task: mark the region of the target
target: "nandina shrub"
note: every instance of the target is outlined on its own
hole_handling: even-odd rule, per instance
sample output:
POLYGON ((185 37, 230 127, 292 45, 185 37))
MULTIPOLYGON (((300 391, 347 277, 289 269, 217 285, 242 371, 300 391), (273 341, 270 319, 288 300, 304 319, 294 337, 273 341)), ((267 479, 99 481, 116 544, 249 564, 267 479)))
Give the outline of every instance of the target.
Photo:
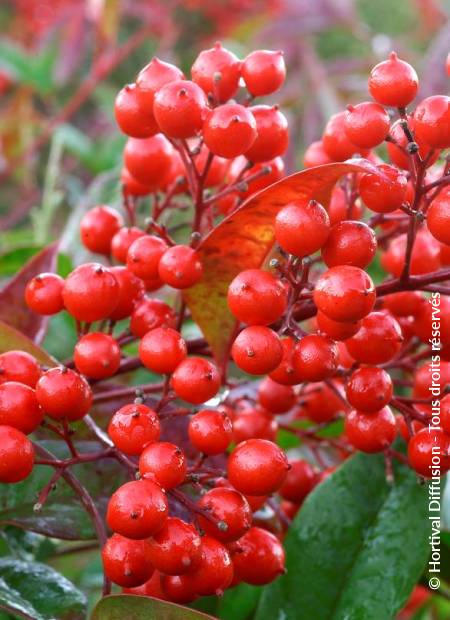
MULTIPOLYGON (((21 297, 21 316, 12 321, 32 338, 3 323, 0 362, 0 441, 1 521, 56 539, 94 541, 104 567, 103 596, 92 618, 204 617, 198 612, 174 608, 172 603, 204 605, 215 616, 225 614, 217 596, 235 605, 245 599, 249 618, 393 618, 406 602, 425 567, 428 554, 427 485, 447 473, 449 458, 450 421, 446 390, 450 377, 449 266, 450 220, 449 164, 444 152, 450 145, 450 99, 442 94, 411 105, 420 88, 415 69, 394 54, 374 68, 369 77, 370 102, 359 103, 333 116, 306 155, 307 169, 285 178, 282 158, 289 140, 288 122, 280 108, 253 99, 278 91, 286 73, 282 53, 257 50, 242 61, 219 44, 198 55, 189 80, 177 67, 155 57, 116 97, 115 112, 118 125, 127 136, 122 174, 123 209, 94 204, 81 220, 80 239, 92 257, 63 278, 52 271, 55 246, 43 250, 8 285, 6 293, 21 297), (39 345, 47 316, 66 311, 76 324, 77 340, 71 359, 55 360, 39 345), (375 150, 386 142, 387 162, 375 150)), ((7 576, 3 608, 29 618, 33 612, 14 598, 13 568, 0 559, 7 576)), ((84 596, 73 591, 50 617, 83 618, 84 596)), ((44 588, 57 587, 52 569, 39 569, 44 588)))

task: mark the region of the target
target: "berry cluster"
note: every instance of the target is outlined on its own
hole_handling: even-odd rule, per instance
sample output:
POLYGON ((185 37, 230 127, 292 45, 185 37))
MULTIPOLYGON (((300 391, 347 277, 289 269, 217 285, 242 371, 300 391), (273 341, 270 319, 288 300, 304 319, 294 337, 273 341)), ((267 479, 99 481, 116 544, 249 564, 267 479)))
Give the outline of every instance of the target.
POLYGON ((249 196, 284 176, 281 157, 288 145, 287 121, 277 106, 253 105, 254 98, 275 93, 286 77, 282 53, 258 50, 241 60, 218 44, 196 58, 188 81, 176 66, 154 59, 117 96, 115 109, 118 125, 127 136, 122 174, 123 210, 98 205, 83 216, 80 233, 84 246, 106 260, 82 264, 64 279, 46 272, 29 281, 25 295, 29 308, 47 316, 66 310, 77 323, 78 339, 72 359, 64 366, 44 369, 27 353, 13 350, 0 356, 0 481, 13 483, 28 477, 35 462, 60 468, 113 455, 123 464, 131 479, 117 489, 109 501, 105 523, 112 532, 102 549, 106 577, 128 591, 186 603, 198 597, 220 593, 238 583, 268 584, 284 571, 283 535, 307 495, 353 452, 384 453, 389 476, 393 457, 407 463, 422 477, 431 477, 437 445, 443 474, 449 469, 450 395, 445 395, 450 378, 450 298, 443 282, 450 279, 450 164, 441 151, 450 146, 450 98, 442 96, 429 97, 407 112, 419 89, 415 69, 394 54, 373 69, 368 82, 372 101, 351 106, 328 121, 321 141, 311 144, 305 155, 305 167, 337 163, 357 155, 366 158, 366 173, 349 174, 334 188, 329 205, 303 198, 281 205, 272 224, 277 253, 267 269, 244 269, 229 282, 227 302, 238 326, 226 363, 218 366, 206 341, 193 332, 192 318, 180 292, 201 282, 205 274, 199 245, 204 237, 249 196), (67 442, 73 458, 61 462, 41 459, 27 436, 41 424, 67 442), (108 449, 93 456, 78 453, 69 423, 85 419, 108 449), (130 400, 110 418, 106 438, 89 414, 95 402, 113 401, 118 392, 130 400), (161 382, 117 390, 111 379, 142 367, 161 377, 161 382), (284 452, 275 442, 280 428, 311 447, 314 463, 284 452), (165 432, 175 418, 187 421, 179 441, 166 441, 165 432), (377 255, 389 277, 376 287, 369 272, 377 255), (374 149, 386 142, 390 163, 384 163, 374 149), (407 442, 407 456, 392 445, 398 435, 407 442), (440 356, 438 394, 434 392, 437 352, 440 356), (187 229, 191 234, 185 243, 178 242, 187 229), (334 435, 321 433, 333 425, 334 435), (261 377, 256 384, 246 374, 261 377))

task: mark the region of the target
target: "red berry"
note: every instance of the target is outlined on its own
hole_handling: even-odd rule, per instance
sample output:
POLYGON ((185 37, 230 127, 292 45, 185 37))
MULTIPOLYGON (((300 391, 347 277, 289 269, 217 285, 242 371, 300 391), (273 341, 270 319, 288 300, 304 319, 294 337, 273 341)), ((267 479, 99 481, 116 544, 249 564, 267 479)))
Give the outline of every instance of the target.
POLYGON ((251 167, 241 180, 247 185, 247 189, 243 191, 238 190, 241 197, 246 198, 276 182, 284 177, 285 168, 284 163, 281 157, 277 157, 272 160, 258 163, 251 167), (251 177, 258 174, 262 175, 252 180, 248 180, 251 177))
POLYGON ((162 591, 165 599, 176 603, 185 605, 193 601, 197 598, 197 594, 194 591, 187 575, 175 576, 165 575, 161 574, 160 579, 162 591))
POLYGON ((418 78, 416 72, 412 66, 406 62, 398 58, 395 52, 391 52, 388 60, 381 62, 374 67, 370 74, 368 85, 370 93, 375 100, 384 105, 396 107, 405 107, 412 102, 417 93, 418 87, 418 78))
POLYGON ((360 320, 349 322, 339 322, 329 318, 322 312, 318 309, 316 319, 319 330, 334 340, 338 341, 342 341, 350 338, 357 333, 361 326, 361 322, 360 320))
POLYGON ((263 439, 250 439, 239 444, 229 456, 228 465, 228 477, 231 484, 242 493, 250 495, 268 495, 278 490, 286 478, 289 466, 285 453, 274 443, 263 439))
POLYGON ((250 326, 241 331, 233 342, 231 353, 234 361, 239 368, 250 374, 259 375, 268 373, 274 370, 281 362, 283 351, 279 337, 276 332, 265 326, 250 326))
POLYGON ((153 117, 153 107, 154 97, 157 91, 165 85, 171 82, 184 79, 184 75, 180 69, 174 65, 160 60, 155 56, 139 73, 136 80, 136 84, 140 94, 140 98, 145 106, 146 112, 149 117, 153 117))
POLYGON ((182 361, 186 358, 187 352, 186 342, 176 330, 166 327, 159 327, 146 333, 139 345, 139 356, 143 364, 148 368, 154 372, 165 374, 172 373, 182 361))
POLYGON ((34 463, 34 450, 33 445, 29 439, 21 431, 9 426, 1 425, 0 428, 0 482, 5 483, 14 483, 22 481, 29 476, 32 471, 34 463))
MULTIPOLYGON (((432 389, 433 375, 436 371, 436 365, 431 362, 427 362, 414 371, 414 381, 413 396, 420 399, 427 399, 432 396, 431 387, 432 389)), ((441 386, 445 386, 450 383, 450 362, 441 361, 439 370, 440 374, 440 382, 441 386)), ((436 374, 435 374, 434 378, 436 381, 436 374)))
POLYGON ((141 229, 134 227, 123 227, 113 236, 111 243, 111 255, 119 262, 126 263, 128 251, 131 245, 138 239, 146 235, 141 229))
POLYGON ((251 147, 244 153, 248 160, 252 162, 265 162, 285 153, 288 146, 288 125, 286 117, 280 112, 277 106, 272 107, 264 105, 250 107, 249 109, 256 121, 257 136, 251 147))
POLYGON ((158 267, 161 257, 168 248, 166 242, 158 237, 149 235, 144 235, 135 240, 128 249, 126 262, 129 270, 138 277, 144 280, 154 279, 158 277, 158 267))
POLYGON ((224 545, 211 536, 205 535, 202 539, 202 553, 200 561, 194 571, 185 576, 186 581, 195 593, 202 596, 219 595, 230 586, 233 576, 233 567, 229 553, 224 545))
POLYGON ((337 369, 339 358, 339 352, 336 343, 328 337, 313 334, 303 337, 295 346, 293 360, 295 369, 298 375, 305 381, 321 381, 333 376, 337 369))
POLYGON ((113 321, 118 321, 130 316, 138 300, 143 296, 145 291, 143 282, 133 274, 125 267, 119 266, 109 268, 111 272, 114 276, 119 286, 117 297, 118 302, 116 307, 109 317, 113 321))
POLYGON ((407 188, 407 180, 403 173, 391 166, 383 164, 377 167, 382 174, 382 176, 369 173, 362 176, 359 183, 359 190, 361 198, 369 209, 378 213, 389 213, 401 207, 406 198, 407 188))
POLYGON ((115 491, 109 502, 107 512, 107 524, 115 532, 132 539, 145 539, 157 533, 165 524, 168 514, 168 503, 165 495, 159 485, 149 480, 144 479, 125 483, 115 491))
POLYGON ((211 362, 203 358, 195 357, 184 359, 177 367, 172 376, 171 385, 177 396, 186 401, 193 404, 202 404, 214 397, 217 393, 220 387, 221 382, 219 373, 217 367, 211 362))
POLYGON ((27 385, 34 388, 41 375, 41 370, 40 366, 35 358, 27 352, 18 350, 12 350, 4 353, 0 354, 0 385, 5 382, 14 381, 27 385))
POLYGON ((314 422, 319 423, 328 422, 336 417, 340 413, 344 412, 349 409, 346 405, 342 387, 340 383, 334 382, 327 385, 323 383, 315 383, 309 384, 302 397, 303 402, 301 411, 309 419, 314 422))
POLYGON ((212 96, 215 101, 221 103, 226 101, 234 96, 238 91, 241 67, 241 63, 237 57, 230 51, 222 47, 221 43, 217 42, 213 48, 201 51, 191 67, 191 74, 193 82, 202 88, 206 95, 212 96))
POLYGON ((357 361, 368 364, 382 364, 391 360, 400 350, 403 341, 403 337, 401 329, 395 318, 391 315, 383 311, 379 312, 373 312, 366 317, 362 319, 361 329, 350 339, 346 341, 346 347, 351 356, 357 361))
POLYGON ((98 332, 92 332, 81 337, 74 349, 74 360, 75 366, 80 373, 92 379, 103 379, 114 375, 119 367, 121 358, 121 350, 115 339, 110 335, 98 332))
POLYGON ((135 308, 131 316, 130 327, 132 334, 138 338, 143 338, 147 332, 159 327, 168 327, 175 328, 176 324, 176 317, 174 311, 165 303, 158 299, 143 298, 136 303, 135 308))
POLYGON ((218 107, 209 113, 203 125, 203 135, 205 143, 212 153, 219 156, 230 159, 241 155, 251 147, 255 140, 257 135, 255 119, 250 111, 242 105, 234 103, 230 103, 218 107))
POLYGON ((447 435, 450 433, 450 394, 448 394, 442 398, 440 402, 440 423, 443 430, 447 435))
POLYGON ((86 213, 83 217, 80 224, 80 234, 83 245, 92 252, 104 255, 109 256, 111 252, 111 243, 114 236, 123 226, 123 219, 118 211, 105 205, 99 205, 86 213))
POLYGON ((342 322, 359 320, 368 314, 373 308, 376 298, 376 294, 373 282, 368 274, 358 267, 342 265, 342 266, 333 267, 320 276, 316 283, 313 298, 318 309, 331 319, 342 322))
POLYGON ((242 76, 248 91, 254 97, 268 95, 277 91, 283 85, 286 75, 286 68, 283 56, 283 52, 279 51, 261 50, 257 50, 250 53, 244 60, 242 66, 242 76))
POLYGON ((292 387, 288 385, 282 385, 274 381, 269 377, 264 378, 258 386, 258 399, 261 406, 272 413, 284 413, 290 410, 295 403, 296 399, 295 393, 292 387))
POLYGON ((36 385, 36 398, 46 414, 52 418, 59 420, 65 418, 70 421, 75 421, 80 419, 89 412, 92 402, 92 391, 86 380, 76 372, 63 366, 62 368, 52 368, 44 373, 36 385))
POLYGON ((383 305, 393 314, 399 317, 403 317, 418 314, 424 304, 424 297, 420 291, 405 291, 396 293, 385 296, 383 299, 383 305))
MULTIPOLYGON (((416 235, 412 252, 410 267, 410 275, 420 275, 426 273, 430 273, 440 268, 440 248, 439 244, 427 230, 421 228, 416 235)), ((391 240, 381 259, 381 264, 383 268, 395 277, 400 277, 405 265, 405 258, 407 243, 407 235, 403 234, 391 240)))
POLYGON ((374 412, 379 410, 389 403, 392 397, 393 391, 393 386, 391 377, 386 371, 381 368, 371 367, 361 367, 353 372, 350 377, 346 387, 346 393, 348 401, 355 409, 366 412, 374 412))
POLYGON ((264 529, 256 527, 252 527, 236 544, 236 552, 232 556, 235 573, 236 578, 252 585, 264 585, 273 581, 279 576, 285 572, 285 554, 281 542, 271 533, 264 529))
POLYGON ((449 447, 449 439, 444 433, 441 428, 431 428, 425 427, 413 435, 408 442, 408 459, 411 467, 420 475, 427 478, 432 478, 440 468, 440 475, 444 475, 449 465, 448 451, 449 447))
POLYGON ((450 245, 450 192, 447 187, 447 190, 441 191, 439 195, 432 202, 427 213, 427 225, 429 230, 435 239, 445 244, 450 245))
POLYGON ((160 432, 160 425, 157 413, 145 405, 136 403, 123 406, 112 416, 108 429, 108 433, 117 448, 123 452, 130 455, 140 455, 148 444, 159 441, 160 432))
POLYGON ((159 571, 168 575, 181 575, 193 570, 200 560, 202 553, 202 543, 199 535, 193 526, 176 517, 169 517, 161 529, 149 539, 150 553, 150 563, 159 571))
POLYGON ((116 97, 114 109, 116 121, 123 133, 134 138, 146 138, 152 136, 158 131, 158 127, 152 115, 147 108, 147 102, 145 96, 141 96, 140 89, 134 84, 128 84, 121 89, 116 97))
POLYGON ((140 586, 129 588, 123 588, 123 594, 131 594, 156 598, 162 600, 166 599, 165 595, 162 590, 161 585, 161 575, 159 571, 155 570, 152 575, 150 579, 140 586))
POLYGON ((138 182, 156 189, 163 186, 166 178, 171 172, 172 160, 174 153, 174 149, 166 137, 161 134, 157 134, 153 136, 145 139, 129 138, 124 149, 124 162, 126 167, 130 173, 138 182))
POLYGON ((185 245, 177 245, 170 248, 164 253, 159 262, 159 276, 163 282, 177 289, 183 289, 191 287, 201 279, 203 274, 203 267, 196 251, 190 247, 185 245))
MULTIPOLYGON (((403 126, 403 120, 400 119, 391 126, 390 134, 392 141, 387 142, 387 149, 390 160, 397 166, 402 169, 409 170, 411 166, 411 155, 408 154, 408 148, 409 140, 405 133, 403 126)), ((422 160, 426 160, 425 166, 429 167, 435 162, 439 155, 439 150, 434 151, 428 144, 419 138, 418 136, 413 136, 419 148, 418 152, 422 160)), ((408 118, 408 124, 409 128, 414 135, 415 127, 415 122, 414 118, 408 118)))
POLYGON ((395 417, 389 407, 386 406, 378 411, 369 413, 353 410, 345 417, 345 433, 348 440, 356 449, 369 453, 373 453, 380 452, 389 446, 394 440, 396 436, 396 424, 395 417))
POLYGON ((134 587, 142 585, 149 580, 154 571, 153 567, 150 560, 150 543, 146 540, 132 540, 124 537, 117 533, 108 539, 102 550, 103 567, 106 575, 112 582, 123 587, 134 587))
POLYGON ((325 152, 332 161, 343 161, 350 158, 355 154, 366 155, 367 151, 351 142, 346 133, 345 112, 340 112, 331 116, 325 127, 322 139, 323 148, 325 152))
POLYGON ((152 186, 141 183, 134 178, 125 166, 122 169, 120 179, 122 184, 123 190, 125 195, 138 196, 146 196, 151 193, 153 190, 152 186))
POLYGON ((59 275, 51 273, 41 273, 29 281, 25 289, 25 301, 30 309, 42 315, 53 315, 63 310, 64 306, 62 295, 64 280, 59 275))
POLYGON ((189 439, 196 449, 205 454, 210 455, 216 455, 225 452, 231 442, 233 434, 233 428, 231 420, 226 413, 218 410, 201 410, 190 419, 188 430, 189 434, 189 439))
POLYGON ((97 263, 86 263, 78 267, 66 278, 62 292, 65 308, 78 321, 92 322, 108 318, 115 309, 118 302, 118 293, 119 287, 113 273, 108 269, 97 263))
POLYGON ((157 442, 149 445, 143 450, 139 460, 139 471, 143 477, 153 480, 166 490, 172 489, 180 485, 184 482, 187 471, 187 465, 183 451, 177 445, 167 442, 157 442))
POLYGON ((273 415, 262 409, 258 408, 246 408, 234 415, 233 422, 233 439, 236 444, 240 443, 249 439, 264 439, 270 441, 275 441, 278 429, 278 423, 273 415))
POLYGON ((450 97, 442 95, 437 95, 426 98, 418 104, 414 113, 414 123, 415 133, 418 139, 422 140, 434 149, 444 149, 450 147, 450 97))
POLYGON ((295 370, 293 362, 294 342, 291 337, 281 338, 282 354, 282 358, 280 363, 269 375, 272 380, 283 385, 295 385, 301 382, 302 380, 295 370))
MULTIPOLYGON (((209 162, 209 166, 204 183, 205 188, 215 187, 224 183, 224 179, 227 177, 230 165, 230 161, 221 157, 216 156, 209 162)), ((196 164, 199 174, 203 175, 209 159, 210 151, 203 145, 201 148, 199 153, 196 157, 196 164)))
POLYGON ((0 384, 0 425, 4 425, 13 427, 25 434, 31 433, 38 427, 42 420, 44 414, 36 398, 35 392, 30 386, 13 381, 10 381, 0 384))
POLYGON ((345 193, 341 187, 335 186, 333 190, 332 190, 330 202, 328 208, 328 212, 330 223, 332 226, 344 220, 357 220, 361 219, 362 209, 359 201, 348 201, 345 193))
POLYGON ((439 308, 439 337, 443 346, 450 344, 450 296, 439 295, 439 298, 431 297, 431 302, 423 303, 414 318, 413 329, 414 333, 426 344, 430 344, 433 338, 437 334, 432 334, 436 329, 437 308, 439 308))
POLYGON ((370 102, 364 102, 354 106, 348 106, 344 118, 344 128, 348 139, 359 148, 366 149, 370 149, 376 147, 384 141, 389 132, 390 121, 389 116, 383 107, 376 103, 370 102))
POLYGON ((301 503, 314 487, 317 481, 316 473, 312 467, 307 461, 298 459, 290 462, 291 467, 282 486, 279 491, 280 495, 285 499, 297 503, 301 503))
POLYGON ((307 203, 299 201, 295 203, 291 203, 282 208, 278 213, 275 219, 275 236, 277 241, 284 250, 289 253, 299 257, 303 257, 312 254, 321 248, 326 241, 330 232, 330 224, 328 215, 324 208, 317 202, 312 200, 307 203))
POLYGON ((281 281, 269 272, 258 269, 249 269, 238 274, 230 284, 228 290, 228 305, 232 313, 238 320, 251 325, 268 325, 279 319, 287 308, 287 290, 281 281))
POLYGON ((325 151, 322 141, 315 141, 310 144, 306 150, 304 154, 303 159, 304 167, 307 168, 314 167, 320 165, 326 164, 332 162, 332 160, 325 151))
POLYGON ((250 528, 252 521, 252 511, 245 497, 236 490, 228 488, 213 488, 202 496, 198 504, 201 509, 205 510, 208 517, 199 515, 199 523, 203 530, 209 535, 222 542, 230 542, 238 539, 250 528))
POLYGON ((163 133, 172 138, 183 139, 193 137, 201 130, 208 108, 208 102, 204 92, 196 83, 186 80, 179 80, 169 83, 164 86, 155 94, 153 108, 154 115, 160 129, 163 133))
POLYGON ((375 232, 365 223, 358 221, 353 221, 347 220, 334 225, 331 229, 327 241, 322 247, 321 251, 322 259, 328 267, 332 267, 340 265, 350 265, 363 268, 372 262, 377 250, 377 242, 375 232))

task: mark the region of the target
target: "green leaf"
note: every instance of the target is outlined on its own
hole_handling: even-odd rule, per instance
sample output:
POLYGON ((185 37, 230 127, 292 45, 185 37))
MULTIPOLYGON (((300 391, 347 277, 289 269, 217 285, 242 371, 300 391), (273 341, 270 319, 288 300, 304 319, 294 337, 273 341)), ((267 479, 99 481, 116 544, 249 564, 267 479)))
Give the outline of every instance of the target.
POLYGON ((227 591, 223 595, 219 600, 216 611, 217 615, 222 620, 247 620, 255 610, 262 592, 262 588, 253 586, 243 583, 227 591))
POLYGON ((90 620, 203 620, 211 620, 212 617, 195 610, 189 608, 148 597, 129 595, 113 595, 102 599, 95 608, 90 620))
POLYGON ((30 259, 42 249, 42 246, 27 246, 15 248, 5 253, 0 256, 0 278, 3 278, 12 276, 30 259))
POLYGON ((52 568, 41 563, 21 561, 10 558, 0 558, 0 608, 23 617, 33 620, 84 620, 86 611, 86 598, 72 583, 52 568))
POLYGON ((314 618, 330 620, 391 620, 404 604, 425 567, 429 551, 428 491, 426 487, 418 485, 415 474, 403 465, 395 465, 395 485, 386 483, 383 457, 358 454, 347 461, 308 497, 293 523, 285 540, 288 573, 264 590, 257 611, 256 620, 267 620, 267 609, 272 610, 273 617, 288 620, 310 620, 314 618))
POLYGON ((57 365, 57 361, 50 356, 45 350, 32 342, 29 338, 19 331, 0 320, 0 353, 19 349, 27 352, 34 356, 40 363, 50 367, 57 365))

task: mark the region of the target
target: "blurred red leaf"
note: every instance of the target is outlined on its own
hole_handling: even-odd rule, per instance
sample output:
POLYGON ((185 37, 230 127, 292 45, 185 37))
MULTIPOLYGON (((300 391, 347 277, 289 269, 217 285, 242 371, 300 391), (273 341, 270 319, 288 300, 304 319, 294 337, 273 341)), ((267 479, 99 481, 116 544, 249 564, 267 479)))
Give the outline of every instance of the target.
POLYGON ((45 366, 51 367, 56 365, 59 363, 54 359, 48 353, 38 346, 26 336, 22 333, 4 322, 0 320, 0 353, 3 353, 7 351, 16 350, 26 351, 35 357, 39 362, 45 366))

